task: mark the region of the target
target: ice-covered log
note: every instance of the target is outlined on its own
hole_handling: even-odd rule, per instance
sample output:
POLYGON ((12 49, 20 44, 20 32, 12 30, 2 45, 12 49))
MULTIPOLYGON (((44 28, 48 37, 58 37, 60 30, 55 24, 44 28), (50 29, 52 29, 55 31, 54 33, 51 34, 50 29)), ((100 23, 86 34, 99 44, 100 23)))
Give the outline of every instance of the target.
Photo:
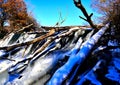
POLYGON ((63 81, 67 78, 70 73, 75 65, 78 64, 78 66, 82 64, 82 63, 85 59, 91 50, 94 45, 96 44, 100 37, 104 34, 107 29, 109 24, 106 25, 106 26, 102 28, 94 35, 90 38, 91 39, 87 41, 80 50, 77 54, 72 55, 69 59, 66 64, 59 68, 54 74, 50 80, 47 84, 48 85, 61 85, 63 81))

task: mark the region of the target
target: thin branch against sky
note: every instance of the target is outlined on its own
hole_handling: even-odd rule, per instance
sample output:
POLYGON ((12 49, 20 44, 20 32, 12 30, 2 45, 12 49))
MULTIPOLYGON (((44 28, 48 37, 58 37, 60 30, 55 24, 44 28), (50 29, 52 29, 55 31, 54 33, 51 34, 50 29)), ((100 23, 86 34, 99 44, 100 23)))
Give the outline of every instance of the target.
MULTIPOLYGON (((66 20, 62 25, 62 26, 71 25, 80 25, 86 22, 82 20, 78 17, 81 15, 82 17, 83 15, 80 10, 75 7, 73 1, 74 0, 68 0, 70 1, 66 0, 25 0, 28 5, 28 10, 32 11, 34 16, 41 25, 52 26, 54 26, 59 19, 59 13, 61 10, 62 17, 66 17, 67 14, 67 18, 66 20)), ((94 12, 93 11, 91 7, 91 0, 82 0, 83 5, 84 5, 90 15, 91 12, 95 13, 94 14, 92 18, 98 14, 94 12)))

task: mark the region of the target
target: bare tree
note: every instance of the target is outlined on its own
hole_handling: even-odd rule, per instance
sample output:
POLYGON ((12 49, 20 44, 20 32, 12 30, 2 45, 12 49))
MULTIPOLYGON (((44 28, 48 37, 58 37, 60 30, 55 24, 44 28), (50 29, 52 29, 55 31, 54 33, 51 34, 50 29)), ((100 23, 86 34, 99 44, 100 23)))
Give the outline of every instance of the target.
POLYGON ((120 0, 93 0, 92 5, 94 10, 95 10, 103 15, 102 20, 105 22, 112 21, 113 24, 117 26, 120 25, 120 21, 119 23, 120 17, 120 0))

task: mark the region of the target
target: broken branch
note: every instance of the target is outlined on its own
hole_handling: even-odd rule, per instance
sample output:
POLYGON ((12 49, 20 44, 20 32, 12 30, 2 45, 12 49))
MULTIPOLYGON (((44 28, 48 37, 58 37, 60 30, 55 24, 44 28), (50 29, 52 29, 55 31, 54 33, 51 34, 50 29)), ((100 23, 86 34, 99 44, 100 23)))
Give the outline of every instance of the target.
POLYGON ((92 28, 95 29, 96 29, 96 25, 94 25, 92 20, 91 19, 91 18, 93 14, 92 12, 89 16, 86 10, 83 5, 82 6, 81 0, 75 1, 77 0, 74 0, 74 3, 76 7, 80 9, 86 18, 85 20, 83 17, 79 17, 81 18, 89 23, 92 28))

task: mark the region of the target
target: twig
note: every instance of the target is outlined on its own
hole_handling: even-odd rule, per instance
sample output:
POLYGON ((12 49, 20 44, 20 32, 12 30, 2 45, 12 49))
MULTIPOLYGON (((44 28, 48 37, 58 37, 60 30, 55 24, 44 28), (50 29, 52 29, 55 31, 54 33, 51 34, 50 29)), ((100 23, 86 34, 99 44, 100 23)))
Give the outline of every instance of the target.
POLYGON ((63 20, 62 15, 60 11, 59 21, 55 24, 55 27, 58 26, 62 25, 61 24, 65 22, 66 18, 64 18, 63 20), (62 21, 60 21, 61 18, 62 21))
POLYGON ((33 26, 33 23, 29 25, 24 27, 21 29, 15 32, 18 33, 25 31, 24 30, 29 28, 29 27, 33 26))

